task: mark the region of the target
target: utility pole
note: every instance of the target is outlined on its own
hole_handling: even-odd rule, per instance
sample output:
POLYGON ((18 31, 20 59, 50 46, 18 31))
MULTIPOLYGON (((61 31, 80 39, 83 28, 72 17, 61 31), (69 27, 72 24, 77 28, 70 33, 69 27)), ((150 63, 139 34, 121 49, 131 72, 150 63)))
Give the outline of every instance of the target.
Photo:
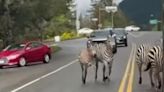
MULTIPOLYGON (((162 17, 161 16, 162 23, 162 28, 163 38, 162 36, 163 40, 163 61, 164 59, 164 0, 162 0, 162 13, 161 11, 162 15, 161 13, 162 17)), ((163 79, 162 86, 162 92, 164 92, 164 61, 162 64, 162 81, 163 79)))
POLYGON ((102 28, 101 27, 101 13, 100 4, 98 7, 98 29, 102 28))

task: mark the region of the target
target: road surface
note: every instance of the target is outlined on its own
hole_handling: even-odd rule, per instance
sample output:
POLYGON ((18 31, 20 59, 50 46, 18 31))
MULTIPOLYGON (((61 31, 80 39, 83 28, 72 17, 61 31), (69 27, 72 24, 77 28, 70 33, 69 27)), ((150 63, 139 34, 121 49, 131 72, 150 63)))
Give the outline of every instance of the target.
POLYGON ((79 64, 77 61, 78 55, 81 49, 85 47, 86 43, 86 39, 81 39, 73 40, 57 43, 58 45, 62 47, 62 50, 52 55, 52 59, 50 63, 49 64, 39 63, 31 65, 24 67, 17 67, 2 69, 0 69, 0 92, 154 92, 154 88, 151 88, 149 78, 147 73, 145 72, 143 75, 143 84, 141 85, 138 84, 138 72, 137 67, 135 63, 134 56, 136 49, 138 45, 144 43, 149 42, 153 43, 161 38, 162 34, 161 32, 133 32, 128 34, 128 47, 120 46, 118 48, 118 52, 115 54, 114 59, 111 76, 110 77, 110 81, 108 82, 103 83, 102 80, 102 66, 103 65, 99 64, 98 79, 95 83, 94 78, 94 68, 92 67, 88 70, 88 74, 87 78, 86 85, 83 85, 81 79, 81 69, 79 64))

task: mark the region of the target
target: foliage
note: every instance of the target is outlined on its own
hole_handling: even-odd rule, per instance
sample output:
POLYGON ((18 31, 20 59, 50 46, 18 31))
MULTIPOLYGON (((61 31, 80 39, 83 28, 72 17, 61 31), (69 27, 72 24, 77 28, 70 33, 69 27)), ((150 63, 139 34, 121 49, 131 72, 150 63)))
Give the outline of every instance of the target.
POLYGON ((6 45, 11 43, 17 40, 17 41, 25 39, 41 39, 44 37, 49 37, 53 36, 57 34, 61 34, 62 32, 60 31, 69 30, 72 28, 69 25, 69 10, 67 4, 72 0, 0 0, 0 26, 1 24, 0 31, 0 39, 2 39, 5 44, 6 45), (66 25, 65 27, 63 26, 66 25), (68 26, 68 30, 67 28, 68 26))
POLYGON ((61 36, 61 40, 69 40, 77 37, 76 33, 74 32, 64 32, 61 36))
POLYGON ((45 33, 44 33, 46 36, 46 38, 51 38, 57 35, 61 35, 63 32, 72 30, 72 28, 70 24, 69 23, 69 19, 66 15, 62 14, 61 15, 53 17, 46 29, 45 33))
MULTIPOLYGON (((92 12, 92 17, 94 18, 98 18, 98 20, 95 24, 95 22, 91 23, 95 25, 92 25, 92 28, 98 28, 98 24, 100 23, 104 26, 102 27, 108 27, 110 26, 111 28, 112 24, 112 14, 111 13, 107 13, 104 9, 105 9, 105 6, 110 6, 112 5, 111 1, 112 3, 112 0, 100 0, 100 2, 96 3, 98 4, 93 5, 93 8, 91 14, 92 12)), ((121 9, 118 7, 118 11, 117 12, 113 14, 114 15, 113 20, 114 18, 114 27, 124 27, 130 23, 129 19, 125 16, 121 9)))

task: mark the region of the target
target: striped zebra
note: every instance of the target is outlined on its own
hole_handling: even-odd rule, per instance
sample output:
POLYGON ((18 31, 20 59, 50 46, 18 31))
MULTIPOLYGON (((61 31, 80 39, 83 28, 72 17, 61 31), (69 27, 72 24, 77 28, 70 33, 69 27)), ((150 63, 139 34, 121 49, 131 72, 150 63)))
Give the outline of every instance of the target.
POLYGON ((109 80, 109 77, 111 73, 112 66, 113 60, 113 55, 112 48, 110 44, 110 40, 108 40, 104 43, 95 43, 94 46, 96 53, 96 70, 95 81, 97 79, 97 75, 98 65, 99 61, 101 63, 103 63, 103 79, 104 83, 108 78, 109 80))
POLYGON ((154 78, 155 84, 155 88, 157 92, 161 87, 161 81, 160 72, 162 72, 162 65, 164 61, 162 60, 163 54, 162 48, 159 46, 153 46, 150 50, 148 54, 148 58, 149 64, 148 62, 146 71, 149 70, 151 70, 152 74, 154 78))
MULTIPOLYGON (((146 71, 147 65, 149 61, 148 60, 148 53, 152 46, 149 44, 141 44, 138 48, 136 54, 136 62, 138 66, 139 76, 139 82, 138 80, 139 84, 142 84, 142 72, 143 65, 146 66, 144 70, 143 68, 144 71, 146 71)), ((149 73, 150 81, 152 86, 154 86, 154 84, 152 78, 152 73, 150 69, 149 73)))

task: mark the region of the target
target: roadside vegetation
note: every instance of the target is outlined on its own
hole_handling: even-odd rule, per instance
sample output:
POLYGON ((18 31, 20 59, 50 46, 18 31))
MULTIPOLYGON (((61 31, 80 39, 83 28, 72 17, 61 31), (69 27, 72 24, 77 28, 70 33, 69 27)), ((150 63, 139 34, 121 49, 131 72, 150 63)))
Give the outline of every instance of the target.
POLYGON ((99 23, 103 26, 100 28, 112 27, 112 14, 105 11, 105 6, 114 6, 118 6, 118 8, 117 12, 113 13, 113 26, 117 28, 126 27, 127 25, 136 24, 127 17, 126 16, 123 12, 118 5, 114 4, 112 5, 112 0, 107 0, 107 2, 104 0, 100 0, 100 2, 96 2, 92 1, 93 2, 91 10, 87 11, 91 14, 90 16, 82 17, 82 16, 80 17, 81 27, 86 27, 94 29, 98 29, 98 25, 99 23), (97 18, 97 21, 93 21, 92 18, 97 18))
MULTIPOLYGON (((20 42, 34 40, 42 40, 54 38, 54 36, 58 35, 65 35, 65 32, 70 33, 74 38, 75 28, 73 24, 72 26, 74 19, 70 18, 72 17, 72 13, 70 12, 69 7, 71 6, 72 0, 0 0, 0 25, 1 23, 0 32, 0 39, 2 40, 3 46, 4 47, 12 43, 16 42, 20 42)), ((71 38, 66 35, 66 37, 64 36, 63 39, 69 39, 71 38)))
POLYGON ((51 46, 51 49, 52 53, 55 53, 61 50, 62 48, 58 46, 51 46))

